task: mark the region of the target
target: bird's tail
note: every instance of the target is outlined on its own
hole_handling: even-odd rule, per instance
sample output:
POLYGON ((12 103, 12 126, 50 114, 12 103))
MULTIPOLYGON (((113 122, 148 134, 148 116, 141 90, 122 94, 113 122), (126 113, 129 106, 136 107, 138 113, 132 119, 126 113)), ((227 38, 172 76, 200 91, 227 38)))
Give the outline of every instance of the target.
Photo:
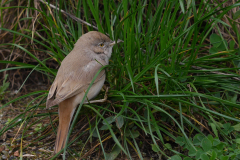
POLYGON ((72 119, 76 106, 73 105, 71 99, 67 99, 59 103, 58 115, 59 113, 59 125, 57 135, 56 141, 55 143, 54 154, 58 153, 60 150, 64 148, 70 125, 72 119))

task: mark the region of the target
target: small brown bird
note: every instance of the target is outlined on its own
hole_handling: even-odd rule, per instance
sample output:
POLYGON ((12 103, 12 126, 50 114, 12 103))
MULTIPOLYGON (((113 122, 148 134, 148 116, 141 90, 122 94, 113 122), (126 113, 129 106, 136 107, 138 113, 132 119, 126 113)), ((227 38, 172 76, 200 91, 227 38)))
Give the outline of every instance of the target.
MULTIPOLYGON (((66 140, 68 133, 70 124, 75 110, 78 104, 80 104, 83 98, 85 93, 94 77, 101 67, 108 64, 112 52, 112 48, 115 43, 110 38, 103 34, 99 32, 95 31, 91 31, 81 36, 75 45, 73 49, 65 58, 62 62, 55 79, 50 89, 47 100, 46 107, 48 108, 58 104, 59 124, 56 141, 55 143, 54 154, 58 153, 65 145, 66 140)), ((87 97, 85 101, 93 99, 100 91, 104 83, 105 79, 105 72, 106 71, 102 70, 88 92, 87 97)))

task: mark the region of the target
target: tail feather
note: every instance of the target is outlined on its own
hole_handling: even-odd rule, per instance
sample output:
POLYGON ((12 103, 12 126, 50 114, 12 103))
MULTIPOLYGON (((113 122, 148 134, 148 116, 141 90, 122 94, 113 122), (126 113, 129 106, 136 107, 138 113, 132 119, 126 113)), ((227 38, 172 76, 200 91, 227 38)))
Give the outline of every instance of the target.
POLYGON ((58 153, 61 149, 63 149, 66 143, 66 140, 68 133, 71 121, 76 107, 72 104, 72 100, 71 99, 67 99, 63 101, 59 104, 58 115, 59 113, 59 125, 57 135, 56 141, 55 143, 54 154, 58 153))

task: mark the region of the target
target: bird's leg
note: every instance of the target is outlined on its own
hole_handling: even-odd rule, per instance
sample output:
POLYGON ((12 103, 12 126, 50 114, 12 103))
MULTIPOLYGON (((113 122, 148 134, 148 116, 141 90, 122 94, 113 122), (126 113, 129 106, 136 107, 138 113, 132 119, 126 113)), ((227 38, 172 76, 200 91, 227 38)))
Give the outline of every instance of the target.
POLYGON ((89 101, 84 103, 84 104, 95 103, 102 103, 107 101, 107 97, 109 97, 107 95, 108 91, 108 87, 105 88, 104 86, 105 92, 104 99, 96 100, 89 101))

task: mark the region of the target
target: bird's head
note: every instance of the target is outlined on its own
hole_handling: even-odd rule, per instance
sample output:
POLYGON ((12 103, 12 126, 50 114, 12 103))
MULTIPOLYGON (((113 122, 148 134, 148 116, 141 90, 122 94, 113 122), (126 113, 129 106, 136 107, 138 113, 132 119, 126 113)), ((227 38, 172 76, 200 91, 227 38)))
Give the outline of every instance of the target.
MULTIPOLYGON (((95 54, 99 56, 104 56, 108 59, 110 58, 112 53, 112 49, 113 47, 116 43, 115 41, 113 41, 107 36, 102 33, 95 31, 91 31, 81 36, 75 45, 76 46, 81 46, 81 48, 85 48, 95 54)), ((119 40, 118 39, 117 43, 118 43, 123 41, 119 40)))

